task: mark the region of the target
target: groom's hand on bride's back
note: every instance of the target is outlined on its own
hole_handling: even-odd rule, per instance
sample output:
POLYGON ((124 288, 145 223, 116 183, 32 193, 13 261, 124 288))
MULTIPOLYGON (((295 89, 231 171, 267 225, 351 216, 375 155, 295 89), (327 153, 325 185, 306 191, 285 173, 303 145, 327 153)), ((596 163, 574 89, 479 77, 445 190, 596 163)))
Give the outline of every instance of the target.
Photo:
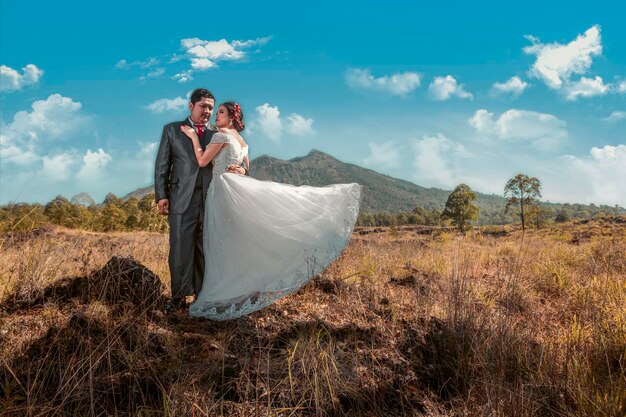
POLYGON ((227 172, 232 173, 243 175, 247 174, 246 173, 246 170, 241 166, 232 164, 227 167, 227 172))
POLYGON ((157 210, 159 214, 163 214, 164 215, 169 213, 169 200, 167 199, 162 199, 158 201, 157 206, 157 210))

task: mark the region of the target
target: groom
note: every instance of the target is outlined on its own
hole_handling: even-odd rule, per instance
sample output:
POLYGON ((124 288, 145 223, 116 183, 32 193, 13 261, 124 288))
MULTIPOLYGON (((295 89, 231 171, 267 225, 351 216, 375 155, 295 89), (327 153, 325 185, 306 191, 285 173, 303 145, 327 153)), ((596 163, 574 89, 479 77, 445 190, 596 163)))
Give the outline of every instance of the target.
MULTIPOLYGON (((203 168, 199 166, 196 159, 192 141, 179 129, 181 125, 192 126, 198 134, 203 151, 215 132, 215 128, 209 123, 215 107, 215 98, 208 89, 198 88, 191 93, 189 106, 190 114, 184 121, 170 123, 164 126, 155 164, 155 197, 160 214, 167 214, 170 231, 169 267, 171 276, 172 300, 167 309, 171 312, 185 308, 185 297, 189 295, 197 295, 201 289, 205 266, 202 235, 205 204, 207 192, 212 176, 212 163, 203 168)), ((230 172, 244 174, 245 170, 241 167, 233 167, 230 172)))

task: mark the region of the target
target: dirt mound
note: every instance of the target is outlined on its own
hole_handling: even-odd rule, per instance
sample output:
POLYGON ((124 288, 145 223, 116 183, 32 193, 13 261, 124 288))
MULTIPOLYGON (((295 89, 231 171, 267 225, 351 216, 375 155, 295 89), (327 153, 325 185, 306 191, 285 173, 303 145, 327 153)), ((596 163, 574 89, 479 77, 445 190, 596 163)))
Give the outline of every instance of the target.
POLYGON ((317 289, 324 293, 337 295, 346 290, 348 286, 343 281, 339 280, 326 278, 318 276, 311 281, 313 288, 317 289))
POLYGON ((155 309, 161 306, 165 300, 162 283, 157 275, 131 257, 113 256, 103 268, 91 272, 88 276, 66 277, 43 289, 41 294, 31 299, 20 299, 17 294, 11 296, 3 303, 2 307, 9 312, 19 309, 35 307, 47 303, 66 304, 77 298, 83 304, 93 301, 100 301, 110 305, 114 305, 128 301, 138 308, 148 308, 155 309))
POLYGON ((133 259, 124 257, 114 256, 108 262, 102 269, 91 274, 89 278, 91 292, 91 296, 94 296, 98 299, 103 299, 112 304, 114 304, 125 301, 129 301, 138 306, 143 305, 152 305, 157 303, 163 299, 163 286, 158 276, 141 264, 133 259))

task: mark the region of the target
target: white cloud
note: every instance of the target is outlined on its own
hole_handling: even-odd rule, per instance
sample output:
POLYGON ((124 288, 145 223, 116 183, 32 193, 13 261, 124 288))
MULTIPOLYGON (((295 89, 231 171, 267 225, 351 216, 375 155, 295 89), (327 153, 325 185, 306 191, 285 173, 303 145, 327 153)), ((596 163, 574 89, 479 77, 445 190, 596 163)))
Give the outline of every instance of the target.
POLYGON ((464 99, 473 99, 473 95, 470 93, 464 90, 464 85, 459 85, 454 77, 449 75, 444 77, 436 77, 429 86, 429 92, 432 98, 439 101, 443 101, 455 96, 464 99))
POLYGON ((43 166, 42 173, 47 179, 55 181, 64 181, 70 178, 70 171, 74 162, 74 156, 70 153, 62 153, 54 156, 43 156, 42 160, 43 166))
POLYGON ((33 103, 33 110, 19 112, 9 124, 0 121, 0 205, 13 201, 31 201, 47 202, 56 195, 60 194, 70 197, 82 191, 87 191, 99 202, 107 192, 125 193, 137 187, 149 185, 153 180, 154 160, 159 142, 145 141, 138 141, 137 146, 127 150, 118 150, 99 147, 88 149, 79 147, 93 136, 93 130, 83 128, 84 121, 89 120, 89 116, 83 114, 80 104, 68 98, 54 95, 48 99, 33 103), (61 118, 68 130, 52 132, 54 136, 49 135, 46 129, 41 129, 37 123, 28 129, 29 123, 44 121, 44 126, 55 121, 54 117, 61 118), (81 130, 73 129, 80 124, 81 130))
POLYGON ((499 118, 495 119, 494 114, 480 108, 469 121, 470 125, 474 127, 477 132, 486 136, 508 141, 513 141, 528 142, 534 147, 541 150, 551 150, 556 148, 567 138, 568 134, 565 122, 559 119, 554 115, 523 110, 511 109, 501 114, 499 118))
POLYGON ((133 67, 138 67, 144 69, 146 69, 157 65, 161 63, 156 57, 152 57, 144 61, 137 60, 130 63, 125 59, 120 60, 115 66, 115 68, 125 70, 129 69, 133 67))
POLYGON ((421 80, 421 74, 414 72, 397 73, 390 76, 374 77, 371 73, 369 69, 349 69, 346 74, 346 81, 350 88, 380 91, 394 95, 403 96, 410 93, 420 86, 421 80))
POLYGON ((273 38, 270 36, 266 36, 268 37, 257 38, 253 40, 242 41, 234 40, 232 43, 233 46, 239 48, 249 48, 254 46, 261 45, 261 46, 266 44, 273 38))
POLYGON ((245 54, 242 50, 237 50, 234 46, 224 39, 217 41, 203 41, 197 38, 192 39, 183 39, 181 42, 181 46, 186 49, 187 54, 193 58, 200 59, 211 62, 210 67, 215 66, 214 62, 208 61, 211 60, 215 61, 220 60, 237 60, 243 58, 245 54))
POLYGON ((383 143, 370 142, 369 145, 370 151, 370 155, 364 160, 364 164, 367 165, 377 167, 391 167, 398 164, 401 159, 400 147, 393 141, 387 141, 383 143))
MULTIPOLYGON (((13 133, 7 134, 2 133, 0 136, 0 159, 3 163, 0 163, 0 168, 5 168, 7 164, 26 165, 37 162, 40 158, 35 153, 35 148, 34 144, 28 143, 22 143, 19 136, 17 136, 13 133)), ((2 132, 6 131, 5 125, 2 126, 2 132)))
POLYGON ((306 118, 296 113, 290 114, 285 122, 281 117, 280 112, 277 106, 271 106, 268 102, 256 108, 256 119, 253 125, 253 129, 257 128, 261 133, 264 136, 275 142, 280 142, 284 132, 295 135, 304 136, 313 135, 315 132, 312 126, 314 119, 306 118))
POLYGON ((191 65, 192 69, 202 71, 212 68, 217 66, 217 64, 210 60, 206 58, 192 58, 191 61, 191 65))
POLYGON ((171 58, 170 58, 168 63, 175 63, 180 61, 184 59, 186 57, 183 55, 179 55, 175 53, 173 54, 172 54, 171 58))
POLYGON ((515 97, 519 96, 528 88, 529 84, 517 76, 513 76, 504 83, 499 83, 497 82, 493 84, 492 91, 493 95, 509 94, 515 97))
MULTIPOLYGON (((186 59, 189 63, 189 68, 183 69, 177 68, 176 72, 171 78, 181 83, 193 80, 193 73, 217 68, 220 61, 242 61, 250 54, 250 48, 264 45, 270 41, 271 36, 247 40, 234 40, 229 42, 225 39, 215 40, 204 40, 196 37, 180 39, 180 46, 185 54, 172 53, 165 57, 161 57, 166 65, 171 65, 186 59)), ((131 62, 125 59, 118 61, 115 67, 124 70, 128 70, 135 67, 145 69, 151 68, 161 64, 161 59, 153 57, 143 61, 138 60, 131 62)), ((166 73, 166 67, 159 67, 143 75, 138 79, 143 80, 158 78, 166 73)), ((258 52, 257 49, 251 52, 258 52)))
POLYGON ((50 153, 27 167, 12 166, 10 170, 0 163, 0 190, 0 205, 12 201, 33 201, 46 202, 60 194, 68 198, 85 190, 97 201, 101 201, 109 191, 121 196, 137 188, 150 185, 154 178, 154 160, 158 144, 154 142, 137 142, 137 146, 127 150, 101 149, 82 151, 71 149, 63 151, 61 155, 50 153))
POLYGON ((182 97, 177 97, 173 99, 159 99, 153 102, 145 107, 155 113, 163 113, 167 111, 181 111, 187 106, 189 101, 182 97))
POLYGON ((112 161, 112 157, 101 148, 96 151, 87 150, 87 151, 83 157, 83 164, 77 175, 78 181, 85 183, 91 183, 97 180, 103 176, 105 167, 112 161))
POLYGON ((312 126, 314 120, 310 118, 305 118, 298 114, 294 113, 287 117, 286 128, 287 132, 295 135, 302 136, 311 135, 315 133, 315 132, 312 126))
POLYGON ((153 79, 161 77, 165 72, 165 68, 159 67, 149 72, 145 75, 140 76, 140 80, 153 79))
POLYGON ((417 180, 433 186, 453 187, 460 182, 459 171, 457 165, 458 159, 469 156, 462 145, 451 140, 440 133, 436 136, 425 136, 420 140, 416 140, 411 144, 414 152, 414 166, 417 180))
POLYGON ((565 83, 562 90, 567 100, 574 101, 580 97, 587 98, 604 95, 608 93, 610 89, 610 87, 604 83, 601 77, 597 76, 594 78, 581 77, 578 81, 565 83))
POLYGON ((626 119, 626 111, 613 111, 608 117, 604 118, 604 120, 610 123, 616 123, 626 119))
POLYGON ((625 94, 626 92, 626 80, 624 80, 620 82, 617 87, 617 91, 621 94, 625 94))
POLYGON ((81 103, 74 101, 70 98, 57 94, 53 94, 46 99, 33 102, 31 111, 18 111, 14 116, 12 122, 7 125, 2 124, 2 133, 0 137, 0 153, 3 163, 13 163, 18 165, 31 164, 42 159, 40 155, 45 154, 45 150, 57 139, 66 139, 68 135, 82 128, 87 119, 81 112, 81 103))
POLYGON ((57 138, 70 131, 77 129, 79 124, 84 121, 82 117, 79 113, 82 107, 81 103, 73 101, 71 98, 62 96, 59 94, 54 94, 49 96, 46 100, 39 100, 32 103, 32 112, 20 111, 15 114, 13 122, 9 126, 10 130, 22 135, 26 135, 37 138, 44 134, 48 138, 57 138))
POLYGON ((21 74, 16 70, 10 67, 3 65, 0 66, 0 91, 13 91, 20 90, 24 87, 37 84, 43 75, 43 71, 33 64, 29 64, 22 68, 21 74))
POLYGON ((118 62, 115 66, 116 68, 121 69, 127 69, 131 67, 125 59, 123 59, 119 61, 118 62))
POLYGON ((176 74, 172 78, 176 80, 180 83, 184 83, 193 80, 192 72, 193 71, 189 70, 188 71, 184 71, 176 74))
POLYGON ((258 38, 254 40, 228 42, 225 38, 218 41, 212 41, 202 40, 198 38, 187 38, 181 40, 181 45, 191 60, 193 69, 198 70, 204 70, 216 67, 218 61, 231 61, 243 59, 246 55, 245 49, 255 45, 268 43, 270 38, 258 38))
POLYGON ((158 143, 156 142, 151 142, 145 143, 140 141, 139 144, 139 153, 142 155, 156 156, 156 154, 158 143))
POLYGON ((600 26, 594 25, 574 40, 565 45, 557 43, 545 44, 540 43, 538 39, 532 36, 526 36, 534 45, 523 48, 524 52, 537 57, 530 71, 531 75, 541 80, 552 89, 559 89, 574 74, 585 74, 593 63, 593 56, 598 56, 602 53, 601 34, 600 26))
POLYGON ((626 177, 626 145, 620 144, 616 146, 608 145, 601 148, 593 147, 590 151, 588 156, 584 157, 566 156, 564 159, 572 165, 574 178, 572 180, 577 182, 585 192, 585 202, 598 202, 606 204, 618 204, 626 207, 626 187, 624 187, 623 182, 626 177))
POLYGON ((280 118, 280 112, 277 106, 271 106, 267 103, 264 104, 256 108, 257 120, 258 127, 264 136, 276 142, 280 141, 282 134, 282 128, 283 130, 282 122, 280 118))
MULTIPOLYGON (((193 73, 207 70, 217 68, 220 61, 236 61, 245 59, 248 54, 248 49, 254 46, 258 46, 263 45, 270 41, 271 37, 258 38, 250 40, 234 40, 230 42, 225 39, 214 41, 205 40, 196 37, 192 38, 185 38, 180 41, 181 48, 185 51, 186 57, 190 62, 190 68, 186 70, 176 73, 172 78, 180 83, 184 83, 193 80, 193 73)), ((179 62, 183 57, 174 54, 170 60, 170 63, 179 62)))

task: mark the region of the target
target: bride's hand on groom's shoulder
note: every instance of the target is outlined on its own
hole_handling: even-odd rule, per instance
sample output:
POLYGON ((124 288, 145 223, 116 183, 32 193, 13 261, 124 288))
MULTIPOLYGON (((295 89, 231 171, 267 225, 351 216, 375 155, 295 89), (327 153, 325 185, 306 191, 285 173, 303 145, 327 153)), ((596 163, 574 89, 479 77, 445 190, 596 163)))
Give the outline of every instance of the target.
POLYGON ((186 125, 181 125, 180 128, 183 133, 191 139, 194 139, 194 135, 197 139, 197 134, 195 130, 190 126, 186 125))

